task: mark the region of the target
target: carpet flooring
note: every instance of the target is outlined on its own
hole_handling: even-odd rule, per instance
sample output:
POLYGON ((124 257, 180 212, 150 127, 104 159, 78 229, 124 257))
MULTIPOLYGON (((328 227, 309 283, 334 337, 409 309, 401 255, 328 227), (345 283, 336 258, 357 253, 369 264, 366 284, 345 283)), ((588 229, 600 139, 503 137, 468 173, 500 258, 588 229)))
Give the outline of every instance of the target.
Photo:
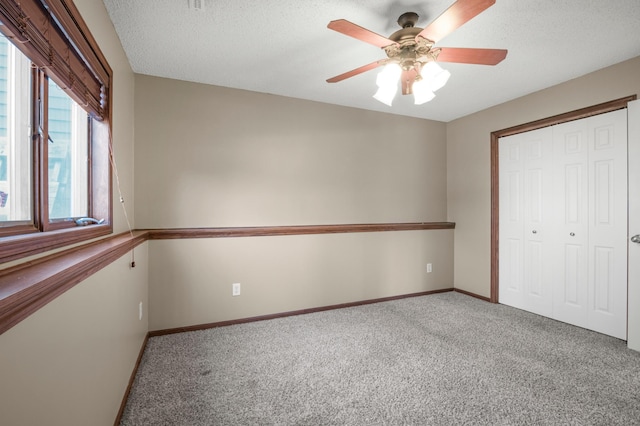
POLYGON ((527 425, 640 425, 640 353, 627 349, 626 342, 502 305, 491 304, 457 293, 450 292, 304 315, 150 338, 124 411, 121 425, 527 425))

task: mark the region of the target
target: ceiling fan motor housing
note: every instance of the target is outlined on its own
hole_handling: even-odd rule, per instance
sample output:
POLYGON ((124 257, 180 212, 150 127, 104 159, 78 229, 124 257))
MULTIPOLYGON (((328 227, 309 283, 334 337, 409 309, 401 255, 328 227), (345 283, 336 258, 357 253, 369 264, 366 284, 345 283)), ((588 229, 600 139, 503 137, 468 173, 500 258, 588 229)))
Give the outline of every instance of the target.
POLYGON ((397 43, 384 48, 386 54, 392 61, 396 62, 406 71, 416 68, 417 72, 422 65, 437 58, 438 49, 432 49, 434 42, 421 37, 417 37, 423 29, 415 26, 419 16, 413 12, 406 12, 399 17, 397 22, 403 28, 390 35, 389 39, 397 43))

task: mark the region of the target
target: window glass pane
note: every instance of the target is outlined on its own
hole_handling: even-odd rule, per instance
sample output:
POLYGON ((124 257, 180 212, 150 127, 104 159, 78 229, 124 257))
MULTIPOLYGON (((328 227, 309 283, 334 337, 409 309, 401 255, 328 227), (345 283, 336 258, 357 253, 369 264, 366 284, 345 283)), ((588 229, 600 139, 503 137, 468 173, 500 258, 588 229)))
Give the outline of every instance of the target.
POLYGON ((32 183, 31 160, 32 156, 31 129, 31 63, 4 35, 0 34, 0 226, 6 226, 11 225, 10 221, 32 221, 32 183))
POLYGON ((49 78, 49 104, 48 117, 49 139, 48 146, 49 220, 87 216, 88 212, 88 114, 49 78))

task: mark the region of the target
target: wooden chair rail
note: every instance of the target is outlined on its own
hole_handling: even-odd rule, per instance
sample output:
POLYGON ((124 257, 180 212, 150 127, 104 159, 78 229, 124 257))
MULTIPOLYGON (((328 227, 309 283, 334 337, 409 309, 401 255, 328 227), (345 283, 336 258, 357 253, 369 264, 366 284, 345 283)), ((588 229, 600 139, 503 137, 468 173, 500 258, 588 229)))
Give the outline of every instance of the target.
POLYGON ((138 230, 119 234, 16 265, 0 271, 0 335, 66 291, 108 265, 147 240, 190 238, 215 238, 343 233, 451 229, 455 229, 455 224, 448 222, 421 222, 419 223, 400 223, 296 226, 264 227, 200 228, 138 230))
POLYGON ((356 224, 318 225, 284 226, 247 227, 189 228, 147 229, 150 239, 205 238, 217 238, 240 237, 299 235, 342 233, 372 232, 422 230, 455 229, 455 223, 449 222, 418 222, 416 223, 390 223, 356 224))

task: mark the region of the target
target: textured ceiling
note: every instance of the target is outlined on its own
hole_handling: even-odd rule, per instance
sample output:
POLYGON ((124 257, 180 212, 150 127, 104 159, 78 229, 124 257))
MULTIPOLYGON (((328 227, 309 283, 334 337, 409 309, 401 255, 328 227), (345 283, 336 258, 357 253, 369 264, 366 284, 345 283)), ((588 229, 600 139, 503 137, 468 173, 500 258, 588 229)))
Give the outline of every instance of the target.
POLYGON ((326 79, 385 57, 381 49, 327 29, 328 21, 343 18, 385 36, 399 29, 395 21, 403 12, 414 11, 421 16, 416 26, 424 27, 452 4, 453 0, 200 0, 201 9, 194 8, 194 0, 103 0, 133 69, 137 73, 254 91, 446 122, 622 61, 640 55, 640 0, 499 0, 491 7, 440 41, 436 47, 508 48, 508 57, 496 66, 488 66, 441 63, 452 75, 448 84, 438 92, 434 101, 416 107, 411 96, 397 96, 391 108, 373 99, 377 69, 334 84, 326 83, 326 79))

